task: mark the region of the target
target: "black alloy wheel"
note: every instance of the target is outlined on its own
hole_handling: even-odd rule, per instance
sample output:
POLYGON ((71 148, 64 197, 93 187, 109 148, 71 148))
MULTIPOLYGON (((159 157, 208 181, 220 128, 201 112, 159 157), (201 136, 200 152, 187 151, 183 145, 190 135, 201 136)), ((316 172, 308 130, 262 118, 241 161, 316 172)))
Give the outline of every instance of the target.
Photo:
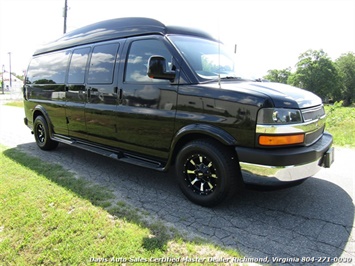
POLYGON ((220 179, 217 175, 217 171, 213 164, 212 159, 211 159, 201 154, 194 153, 186 161, 184 165, 184 170, 183 172, 185 176, 186 185, 192 189, 194 193, 201 195, 207 195, 211 194, 218 185, 220 179))
POLYGON ((50 138, 50 134, 47 121, 46 120, 43 116, 37 116, 34 122, 34 124, 33 129, 36 142, 39 148, 43 150, 50 150, 54 149, 58 146, 58 142, 54 141, 50 138))
POLYGON ((213 206, 218 204, 227 198, 233 195, 237 188, 241 183, 239 165, 235 155, 230 149, 215 141, 206 139, 192 141, 186 144, 179 152, 176 159, 176 173, 179 185, 183 193, 188 199, 197 204, 204 206, 213 206))

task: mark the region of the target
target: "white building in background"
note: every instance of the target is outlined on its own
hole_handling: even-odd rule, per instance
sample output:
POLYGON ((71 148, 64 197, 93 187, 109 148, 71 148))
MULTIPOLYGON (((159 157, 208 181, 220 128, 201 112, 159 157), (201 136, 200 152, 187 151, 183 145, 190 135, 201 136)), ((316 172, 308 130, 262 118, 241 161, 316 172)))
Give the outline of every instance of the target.
MULTIPOLYGON (((23 81, 17 78, 16 76, 12 75, 11 76, 11 85, 13 86, 10 86, 10 77, 9 72, 5 72, 1 74, 0 75, 0 83, 3 82, 4 84, 4 90, 7 91, 12 90, 16 90, 21 89, 23 85, 23 81)), ((0 86, 0 92, 2 88, 0 86)))

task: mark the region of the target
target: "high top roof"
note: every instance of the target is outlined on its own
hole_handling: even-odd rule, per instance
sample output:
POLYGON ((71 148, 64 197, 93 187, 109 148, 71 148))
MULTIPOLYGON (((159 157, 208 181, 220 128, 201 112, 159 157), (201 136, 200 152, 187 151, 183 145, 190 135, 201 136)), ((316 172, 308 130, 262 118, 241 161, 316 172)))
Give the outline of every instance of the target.
POLYGON ((79 28, 64 35, 60 38, 43 46, 33 54, 36 55, 44 53, 69 48, 78 45, 93 43, 100 41, 110 40, 127 37, 151 34, 158 34, 162 35, 169 34, 179 34, 196 36, 212 40, 216 40, 213 37, 206 33, 198 30, 194 30, 182 27, 167 26, 156 20, 148 18, 133 18, 120 18, 103 21, 79 28))

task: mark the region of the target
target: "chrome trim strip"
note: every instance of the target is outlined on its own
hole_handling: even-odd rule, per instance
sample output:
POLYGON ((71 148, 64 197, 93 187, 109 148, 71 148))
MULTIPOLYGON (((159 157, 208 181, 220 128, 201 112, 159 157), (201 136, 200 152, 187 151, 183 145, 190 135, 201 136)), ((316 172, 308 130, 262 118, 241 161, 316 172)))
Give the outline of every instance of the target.
POLYGON ((282 134, 303 133, 311 133, 316 131, 322 127, 324 127, 326 120, 326 115, 324 115, 317 120, 313 120, 305 123, 293 124, 270 125, 268 125, 256 124, 256 133, 263 134, 282 134))

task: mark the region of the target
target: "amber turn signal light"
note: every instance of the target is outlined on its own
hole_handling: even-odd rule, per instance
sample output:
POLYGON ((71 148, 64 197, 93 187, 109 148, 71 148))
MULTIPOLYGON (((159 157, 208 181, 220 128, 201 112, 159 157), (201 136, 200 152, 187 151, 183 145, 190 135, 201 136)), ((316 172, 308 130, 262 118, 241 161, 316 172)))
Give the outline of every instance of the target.
POLYGON ((292 135, 263 135, 259 136, 259 145, 270 146, 290 145, 295 144, 300 144, 304 142, 304 134, 296 134, 292 135))

